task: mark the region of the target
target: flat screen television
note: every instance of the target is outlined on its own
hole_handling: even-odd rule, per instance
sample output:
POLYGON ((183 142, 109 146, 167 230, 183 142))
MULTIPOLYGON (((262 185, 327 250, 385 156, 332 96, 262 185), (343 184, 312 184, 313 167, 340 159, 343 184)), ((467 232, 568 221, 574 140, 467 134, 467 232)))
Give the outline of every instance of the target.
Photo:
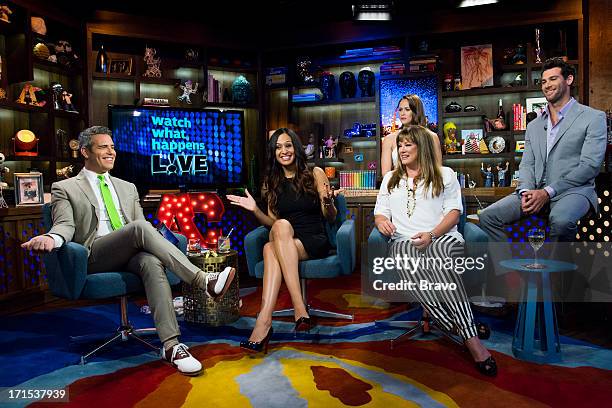
POLYGON ((142 194, 152 189, 182 189, 186 190, 213 189, 238 186, 244 183, 245 164, 244 157, 244 113, 238 110, 198 109, 123 106, 109 105, 109 121, 117 156, 112 174, 134 183, 142 194))
POLYGON ((398 102, 403 95, 410 94, 416 94, 423 102, 429 127, 435 126, 437 129, 438 119, 438 78, 436 74, 428 75, 423 75, 419 74, 412 77, 386 78, 380 80, 380 106, 381 134, 383 137, 391 133, 393 128, 398 129, 401 125, 398 115, 396 113, 396 109, 398 102))

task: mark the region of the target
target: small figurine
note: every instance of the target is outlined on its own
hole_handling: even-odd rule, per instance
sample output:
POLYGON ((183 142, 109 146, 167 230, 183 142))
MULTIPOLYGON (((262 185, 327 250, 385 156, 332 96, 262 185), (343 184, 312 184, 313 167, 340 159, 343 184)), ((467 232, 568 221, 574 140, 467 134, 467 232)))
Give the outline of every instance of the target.
POLYGON ((504 164, 506 164, 505 169, 502 167, 502 163, 500 163, 496 166, 498 173, 498 186, 501 187, 505 187, 505 175, 509 168, 509 163, 508 161, 504 164))
POLYGON ((327 139, 325 141, 326 158, 333 158, 337 157, 336 153, 337 139, 335 139, 333 135, 329 135, 327 139))
POLYGON ((305 152, 307 160, 311 160, 314 159, 315 151, 315 147, 314 143, 315 141, 315 137, 313 133, 310 133, 308 143, 305 148, 305 152))
POLYGON ((456 125, 452 122, 445 122, 443 129, 445 138, 444 141, 445 149, 447 154, 452 154, 459 153, 458 146, 459 148, 460 144, 456 139, 457 131, 456 125))
POLYGON ((488 163, 485 171, 484 163, 481 163, 481 172, 483 175, 485 179, 484 183, 484 187, 493 187, 493 177, 492 166, 488 163))
POLYGON ((199 50, 195 48, 189 48, 185 50, 185 54, 184 54, 186 62, 196 63, 199 59, 199 50))
POLYGON ((56 170, 56 173, 59 179, 67 179, 71 177, 73 173, 74 167, 74 165, 70 165, 56 170))
POLYGON ((63 109, 70 112, 77 112, 72 103, 71 99, 73 95, 64 90, 62 93, 63 109))
POLYGON ((191 80, 187 80, 184 85, 179 85, 183 92, 182 95, 178 96, 177 100, 183 102, 187 102, 185 103, 191 104, 190 95, 196 93, 198 88, 198 84, 196 81, 195 86, 193 86, 193 82, 191 80))
POLYGON ((0 5, 0 20, 10 23, 11 22, 9 17, 12 13, 12 10, 6 5, 0 5))
POLYGON ((162 76, 162 73, 160 68, 161 60, 160 58, 155 58, 156 53, 157 55, 157 50, 153 48, 145 47, 145 51, 144 60, 147 65, 147 69, 143 75, 145 77, 154 77, 158 78, 162 76))
POLYGON ((527 63, 526 48, 527 47, 523 44, 517 44, 515 54, 512 59, 512 64, 523 64, 527 63))
POLYGON ((52 98, 53 107, 55 110, 59 110, 63 109, 62 103, 59 103, 63 101, 62 95, 64 91, 63 87, 61 84, 57 83, 53 83, 51 86, 52 98))

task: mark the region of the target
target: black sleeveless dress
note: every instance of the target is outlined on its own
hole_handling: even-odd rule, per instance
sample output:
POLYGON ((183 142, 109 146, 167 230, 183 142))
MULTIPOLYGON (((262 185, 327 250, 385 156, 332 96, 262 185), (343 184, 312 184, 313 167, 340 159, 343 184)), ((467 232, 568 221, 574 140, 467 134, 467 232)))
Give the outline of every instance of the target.
POLYGON ((325 226, 326 221, 321 212, 321 207, 318 195, 308 194, 298 194, 290 179, 284 178, 280 184, 280 192, 277 203, 278 214, 280 218, 288 220, 294 229, 294 237, 301 241, 310 259, 324 258, 328 255, 331 248, 325 226))

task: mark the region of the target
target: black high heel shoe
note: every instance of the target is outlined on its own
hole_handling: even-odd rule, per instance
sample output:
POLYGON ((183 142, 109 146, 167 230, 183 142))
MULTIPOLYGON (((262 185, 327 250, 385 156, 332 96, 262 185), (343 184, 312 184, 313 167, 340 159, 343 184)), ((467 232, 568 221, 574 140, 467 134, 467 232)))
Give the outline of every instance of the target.
POLYGON ((294 331, 297 332, 302 332, 304 331, 309 332, 311 327, 311 318, 309 317, 301 317, 296 321, 295 322, 295 327, 294 331))
POLYGON ((246 341, 241 341, 240 346, 243 349, 247 350, 251 352, 258 353, 262 351, 266 354, 267 353, 268 345, 273 333, 273 329, 271 325, 265 337, 262 341, 256 342, 245 340, 246 341))
POLYGON ((496 362, 492 355, 487 358, 487 359, 481 362, 475 362, 476 367, 481 374, 488 376, 493 377, 497 375, 497 367, 496 362))

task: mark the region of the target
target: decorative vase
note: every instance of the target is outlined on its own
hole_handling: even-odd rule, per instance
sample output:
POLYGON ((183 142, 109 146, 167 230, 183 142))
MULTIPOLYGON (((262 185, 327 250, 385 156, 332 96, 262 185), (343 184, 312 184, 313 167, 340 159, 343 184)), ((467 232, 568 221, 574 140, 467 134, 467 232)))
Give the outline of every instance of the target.
POLYGON ((356 82, 355 77, 353 73, 349 71, 345 71, 340 75, 339 80, 339 85, 341 93, 342 98, 351 98, 355 96, 356 90, 356 82))
POLYGON ((361 97, 369 97, 374 96, 374 89, 375 75, 372 71, 370 67, 365 67, 360 70, 358 76, 358 80, 359 88, 361 91, 361 97))
POLYGON ((330 71, 326 71, 322 73, 320 80, 320 88, 324 99, 329 100, 333 99, 334 95, 335 85, 335 77, 330 71))
POLYGON ((245 105, 250 103, 252 95, 252 89, 251 85, 247 79, 243 75, 239 75, 233 83, 231 88, 232 92, 232 97, 233 103, 245 105))
POLYGON ((104 48, 103 44, 97 54, 96 61, 96 72, 104 73, 108 73, 108 67, 109 69, 108 62, 108 57, 104 49, 104 48))

